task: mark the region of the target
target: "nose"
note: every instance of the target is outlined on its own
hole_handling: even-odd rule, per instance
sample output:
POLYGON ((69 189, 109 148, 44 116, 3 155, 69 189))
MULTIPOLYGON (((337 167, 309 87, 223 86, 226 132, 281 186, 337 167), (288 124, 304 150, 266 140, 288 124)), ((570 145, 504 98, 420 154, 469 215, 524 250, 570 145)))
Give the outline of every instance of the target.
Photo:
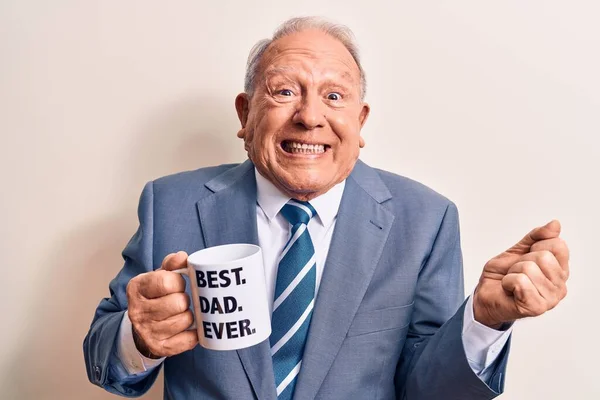
POLYGON ((307 94, 300 103, 293 117, 292 121, 296 124, 302 125, 306 130, 312 130, 320 127, 324 127, 326 122, 324 105, 317 95, 311 94, 307 94))

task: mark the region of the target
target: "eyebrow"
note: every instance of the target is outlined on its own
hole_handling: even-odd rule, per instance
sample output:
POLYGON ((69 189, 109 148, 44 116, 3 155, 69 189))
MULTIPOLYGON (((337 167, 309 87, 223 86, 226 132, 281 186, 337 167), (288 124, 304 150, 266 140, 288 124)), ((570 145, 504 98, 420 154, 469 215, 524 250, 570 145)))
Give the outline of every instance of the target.
MULTIPOLYGON (((287 66, 276 66, 278 67, 273 67, 264 72, 264 79, 267 80, 272 77, 278 75, 285 75, 291 72, 297 71, 295 68, 287 66)), ((351 73, 345 71, 341 73, 340 77, 344 80, 349 83, 355 83, 355 80, 351 73)), ((324 81, 331 84, 336 84, 335 80, 328 77, 324 81)))
POLYGON ((348 80, 341 82, 333 80, 328 78, 328 79, 323 80, 320 85, 320 87, 327 88, 336 88, 344 90, 350 90, 352 87, 353 81, 348 81, 348 80))

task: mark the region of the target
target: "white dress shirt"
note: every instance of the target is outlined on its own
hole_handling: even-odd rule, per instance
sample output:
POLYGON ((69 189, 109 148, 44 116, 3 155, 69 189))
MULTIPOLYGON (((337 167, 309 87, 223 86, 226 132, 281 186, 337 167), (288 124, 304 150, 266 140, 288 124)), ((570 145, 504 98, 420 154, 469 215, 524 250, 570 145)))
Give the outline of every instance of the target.
MULTIPOLYGON (((270 310, 272 310, 272 305, 277 273, 277 259, 289 237, 290 231, 289 222, 278 212, 290 199, 276 188, 273 184, 255 170, 257 189, 257 227, 259 244, 263 252, 265 274, 270 310)), ((470 366, 477 376, 485 382, 492 371, 491 367, 506 343, 513 327, 505 331, 498 331, 483 325, 474 320, 473 311, 472 296, 470 296, 465 308, 462 336, 464 350, 470 366)), ((337 215, 345 185, 344 180, 324 194, 311 200, 310 204, 315 208, 318 214, 309 221, 308 228, 315 250, 316 264, 316 296, 318 296, 318 290, 336 222, 337 215)), ((120 327, 117 349, 118 356, 125 369, 121 374, 128 374, 121 378, 145 374, 162 363, 164 359, 150 359, 140 354, 133 340, 131 324, 126 311, 120 327)))

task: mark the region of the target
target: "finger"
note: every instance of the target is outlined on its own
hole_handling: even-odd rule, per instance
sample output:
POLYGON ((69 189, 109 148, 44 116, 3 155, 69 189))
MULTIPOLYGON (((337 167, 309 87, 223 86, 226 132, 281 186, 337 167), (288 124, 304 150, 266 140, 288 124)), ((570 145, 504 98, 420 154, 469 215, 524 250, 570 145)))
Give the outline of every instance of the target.
POLYGON ((153 299, 162 297, 172 293, 185 292, 185 280, 179 274, 168 271, 157 270, 147 274, 140 282, 139 287, 139 291, 141 295, 148 299, 153 299))
POLYGON ((560 295, 560 291, 558 287, 548 279, 536 262, 532 261, 521 261, 514 264, 509 270, 509 274, 525 274, 534 285, 538 292, 546 301, 549 308, 554 308, 561 299, 560 295))
POLYGON ((188 257, 187 253, 183 251, 178 251, 180 252, 170 254, 165 257, 161 265, 161 269, 169 271, 172 271, 188 267, 187 266, 187 257, 188 257))
POLYGON ((518 317, 535 316, 539 315, 546 311, 545 301, 533 283, 528 276, 522 273, 512 273, 506 275, 502 280, 502 287, 508 292, 513 294, 518 317))
POLYGON ((520 254, 525 254, 529 252, 532 245, 536 243, 537 241, 554 238, 559 236, 561 230, 561 226, 559 220, 553 220, 543 226, 537 227, 531 231, 516 244, 506 251, 507 253, 520 254))
POLYGON ((146 320, 154 322, 159 321, 163 321, 189 310, 190 302, 189 296, 185 293, 173 293, 162 297, 146 301, 144 305, 145 311, 144 315, 146 320))
POLYGON ((156 322, 151 325, 152 337, 158 340, 164 340, 172 337, 186 330, 191 327, 194 321, 193 313, 189 310, 186 310, 185 312, 172 316, 162 321, 156 322))
POLYGON ((518 261, 531 261, 535 263, 549 280, 557 287, 564 285, 567 278, 567 274, 563 269, 554 254, 547 250, 543 250, 541 251, 531 252, 520 257, 518 261))
POLYGON ((152 353, 158 356, 171 356, 179 354, 192 349, 198 344, 197 331, 184 331, 162 341, 153 341, 148 346, 152 353))
POLYGON ((569 267, 570 252, 566 243, 562 238, 555 238, 551 239, 543 240, 537 242, 531 246, 531 252, 535 252, 548 251, 554 255, 563 271, 565 271, 568 277, 570 266, 569 267))

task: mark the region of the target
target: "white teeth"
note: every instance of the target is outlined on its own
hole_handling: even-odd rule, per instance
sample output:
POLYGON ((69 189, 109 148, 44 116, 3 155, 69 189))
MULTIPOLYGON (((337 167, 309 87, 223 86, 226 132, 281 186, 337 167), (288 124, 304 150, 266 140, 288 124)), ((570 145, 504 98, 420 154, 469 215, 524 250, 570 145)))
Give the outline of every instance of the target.
POLYGON ((294 142, 287 142, 287 149, 290 153, 297 154, 319 154, 325 152, 325 146, 321 144, 310 144, 294 142))

